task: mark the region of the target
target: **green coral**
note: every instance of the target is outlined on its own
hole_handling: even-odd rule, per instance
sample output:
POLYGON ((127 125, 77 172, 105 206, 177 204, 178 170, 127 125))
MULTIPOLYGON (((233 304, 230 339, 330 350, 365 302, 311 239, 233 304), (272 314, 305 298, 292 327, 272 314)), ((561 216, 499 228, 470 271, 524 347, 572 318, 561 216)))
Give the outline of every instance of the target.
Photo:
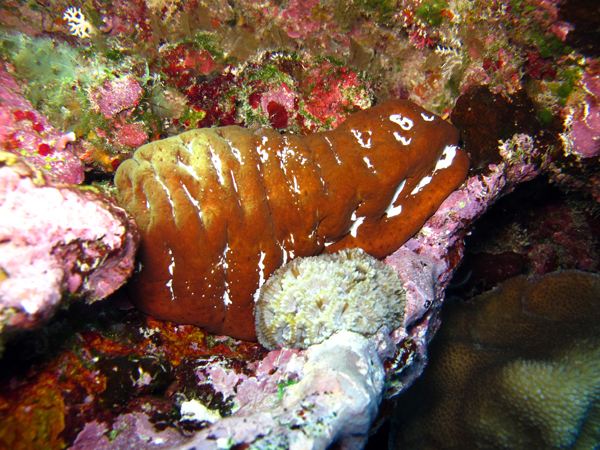
POLYGON ((427 24, 433 27, 438 27, 443 21, 443 17, 442 13, 448 6, 447 1, 443 0, 434 0, 430 1, 425 1, 415 8, 416 16, 422 20, 427 24))

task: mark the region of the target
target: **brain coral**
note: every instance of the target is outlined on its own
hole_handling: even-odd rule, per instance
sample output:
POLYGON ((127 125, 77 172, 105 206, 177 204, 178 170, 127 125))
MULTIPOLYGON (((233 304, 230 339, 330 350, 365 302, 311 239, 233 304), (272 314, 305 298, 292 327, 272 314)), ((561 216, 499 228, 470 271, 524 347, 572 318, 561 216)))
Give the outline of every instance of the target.
POLYGON ((276 270, 262 287, 255 308, 256 330, 259 342, 268 349, 276 349, 280 345, 293 348, 305 348, 323 341, 339 330, 346 330, 373 336, 381 326, 386 325, 393 330, 402 324, 405 302, 405 296, 401 281, 393 268, 366 254, 361 248, 343 250, 337 253, 297 259, 276 270))
POLYGON ((524 276, 511 279, 495 290, 477 297, 467 304, 455 305, 445 313, 444 322, 430 348, 430 361, 423 377, 416 384, 417 389, 410 393, 398 407, 395 421, 399 431, 391 438, 392 448, 435 449, 597 449, 600 442, 600 308, 600 275, 575 271, 564 271, 551 274, 530 283, 524 276), (417 415, 412 405, 421 410, 417 415))
POLYGON ((115 178, 121 204, 136 218, 142 236, 138 268, 130 283, 135 305, 152 316, 182 324, 194 324, 212 332, 249 340, 255 339, 253 311, 255 295, 266 279, 281 265, 297 256, 308 256, 359 246, 375 257, 383 257, 396 249, 416 232, 447 196, 464 181, 468 168, 468 157, 457 147, 458 132, 452 125, 408 101, 393 100, 352 115, 335 130, 300 137, 265 128, 252 131, 235 126, 194 130, 140 147, 131 159, 121 164, 115 178))

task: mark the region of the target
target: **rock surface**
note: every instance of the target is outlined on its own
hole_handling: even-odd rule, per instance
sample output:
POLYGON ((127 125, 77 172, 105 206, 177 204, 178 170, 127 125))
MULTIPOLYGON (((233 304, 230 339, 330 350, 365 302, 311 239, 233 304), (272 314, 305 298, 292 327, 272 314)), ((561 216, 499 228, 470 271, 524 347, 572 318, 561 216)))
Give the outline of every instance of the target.
POLYGON ((39 172, 15 156, 3 152, 5 165, 0 166, 0 330, 38 327, 50 317, 66 295, 85 297, 89 302, 104 298, 120 287, 131 274, 138 237, 136 225, 127 213, 101 194, 90 188, 84 190, 73 186, 48 184, 39 172))

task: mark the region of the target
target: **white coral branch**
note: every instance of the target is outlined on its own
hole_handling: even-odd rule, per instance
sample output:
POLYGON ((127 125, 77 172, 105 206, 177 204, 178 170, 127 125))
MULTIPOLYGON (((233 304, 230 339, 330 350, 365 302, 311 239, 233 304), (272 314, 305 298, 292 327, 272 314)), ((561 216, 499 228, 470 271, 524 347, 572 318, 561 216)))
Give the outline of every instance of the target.
POLYGON ((89 22, 87 20, 84 15, 79 8, 72 7, 67 9, 63 15, 63 19, 67 21, 70 27, 70 34, 78 36, 81 38, 89 38, 91 33, 93 33, 94 29, 93 25, 89 22))

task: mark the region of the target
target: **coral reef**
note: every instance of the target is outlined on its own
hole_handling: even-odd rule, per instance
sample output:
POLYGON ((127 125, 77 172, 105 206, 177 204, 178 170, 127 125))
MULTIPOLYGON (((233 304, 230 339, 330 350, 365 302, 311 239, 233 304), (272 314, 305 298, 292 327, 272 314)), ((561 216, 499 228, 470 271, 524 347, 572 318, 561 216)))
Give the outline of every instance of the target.
POLYGON ((494 290, 463 304, 450 304, 444 315, 444 322, 430 349, 430 363, 423 376, 401 402, 396 419, 397 432, 392 438, 393 448, 500 448, 519 449, 584 448, 600 438, 598 431, 598 403, 600 399, 600 359, 597 321, 600 313, 600 276, 578 271, 563 271, 550 274, 531 282, 522 276, 510 279, 494 290))
MULTIPOLYGON (((64 2, 5 0, 0 3, 0 147, 37 166, 48 180, 80 184, 92 184, 106 193, 114 192, 113 173, 141 145, 201 127, 241 125, 253 132, 261 126, 271 126, 272 137, 287 132, 297 136, 333 129, 352 114, 391 99, 407 99, 453 123, 461 133, 462 144, 474 167, 468 178, 402 247, 384 260, 399 273, 406 298, 402 324, 394 330, 382 327, 366 346, 376 351, 386 373, 382 395, 368 387, 368 408, 340 409, 333 400, 357 405, 339 395, 320 394, 315 408, 306 394, 289 397, 292 416, 279 414, 278 403, 302 380, 309 350, 266 350, 258 344, 208 334, 199 328, 157 320, 132 308, 122 289, 101 302, 68 301, 73 295, 65 290, 61 307, 43 327, 19 331, 8 340, 0 365, 0 447, 14 449, 82 447, 87 448, 150 448, 182 446, 195 434, 194 446, 269 447, 307 442, 316 447, 361 447, 370 420, 372 433, 388 416, 394 397, 419 377, 427 360, 427 347, 442 319, 441 304, 457 295, 474 295, 516 273, 541 274, 560 267, 598 271, 600 225, 597 217, 600 180, 598 158, 598 9, 594 0, 497 0, 491 1, 447 0, 285 0, 166 0, 72 1, 64 2), (546 176, 555 184, 544 196, 557 202, 538 201, 546 176), (466 253, 467 259, 458 280, 452 277, 466 253), (360 436, 353 441, 346 433, 353 425, 360 436), (373 413, 380 394, 383 398, 376 420, 373 413), (472 247, 483 252, 469 262, 472 247), (531 202, 523 198, 522 192, 531 192, 531 202), (349 424, 344 428, 332 411, 349 424), (485 213, 499 199, 494 212, 485 213)), ((505 371, 507 377, 528 373, 550 380, 565 357, 558 350, 543 363, 515 364, 505 371)), ((201 252, 172 266, 167 252, 164 257, 162 287, 170 283, 169 267, 179 272, 188 262, 203 259, 201 252)), ((268 273, 259 248, 249 268, 257 286, 268 273)), ((572 433, 567 423, 564 440, 546 429, 543 438, 567 443, 572 433)), ((582 356, 583 344, 571 351, 577 362, 593 365, 595 361, 582 356)), ((224 260, 218 270, 247 277, 224 260)), ((351 207, 345 219, 348 226, 361 217, 351 207)), ((351 165, 375 164, 365 153, 351 165)), ((352 187, 354 174, 345 173, 338 181, 352 187)), ((166 186, 182 195, 187 181, 166 186)), ((166 198, 156 215, 172 212, 166 198)), ((286 244, 290 250, 299 236, 294 230, 286 244)), ((583 380, 577 372, 567 371, 570 379, 583 380)), ((516 386, 506 397, 519 400, 516 386)), ((557 401, 563 390, 546 394, 557 401)), ((203 211, 204 220, 213 220, 212 212, 203 211)), ((280 187, 296 194, 292 183, 280 187)), ((213 155, 205 154, 210 172, 213 155)), ((190 241, 181 233, 182 246, 190 241)), ((361 369, 348 367, 347 375, 361 369)))
POLYGON ((133 270, 134 255, 138 244, 137 226, 126 212, 95 190, 48 184, 40 173, 22 160, 7 152, 0 152, 0 181, 0 330, 4 334, 17 329, 36 327, 46 321, 56 310, 65 294, 84 297, 90 302, 107 297, 124 283, 133 270))
POLYGON ((112 426, 110 431, 105 423, 90 422, 79 435, 71 447, 72 450, 110 450, 118 448, 131 448, 132 443, 138 450, 151 450, 172 449, 186 442, 188 440, 178 432, 172 429, 156 431, 153 425, 143 413, 133 413, 120 416, 112 426))
POLYGON ((141 230, 140 266, 129 285, 133 288, 132 301, 142 310, 161 319, 204 327, 210 332, 255 340, 253 310, 255 293, 275 270, 289 259, 359 246, 375 257, 382 257, 394 251, 416 232, 450 192, 462 183, 468 169, 468 158, 456 145, 458 136, 455 127, 410 102, 395 100, 353 115, 333 131, 312 134, 302 139, 294 135, 282 135, 266 127, 253 132, 236 127, 197 130, 141 147, 134 156, 119 167, 115 180, 121 203, 135 218, 141 230))
POLYGON ((571 106, 565 109, 567 131, 563 136, 563 140, 565 144, 565 154, 573 153, 579 158, 588 158, 596 156, 600 153, 600 138, 598 137, 600 133, 600 73, 584 73, 581 80, 582 88, 587 94, 580 103, 571 106))
POLYGON ((305 348, 321 342, 339 330, 348 330, 371 338, 383 325, 393 330, 402 325, 405 306, 405 296, 401 282, 393 268, 368 255, 360 248, 342 250, 337 253, 304 258, 298 258, 276 270, 261 288, 255 304, 254 313, 258 340, 266 348, 272 350, 282 346, 289 348, 305 348))
POLYGON ((595 212, 595 202, 581 193, 566 194, 555 184, 551 184, 546 177, 539 177, 534 180, 517 186, 512 194, 502 198, 479 220, 469 236, 465 236, 465 255, 455 276, 456 282, 450 294, 464 298, 469 298, 492 288, 501 282, 516 275, 538 276, 558 270, 574 269, 597 273, 600 267, 600 219, 595 212))

